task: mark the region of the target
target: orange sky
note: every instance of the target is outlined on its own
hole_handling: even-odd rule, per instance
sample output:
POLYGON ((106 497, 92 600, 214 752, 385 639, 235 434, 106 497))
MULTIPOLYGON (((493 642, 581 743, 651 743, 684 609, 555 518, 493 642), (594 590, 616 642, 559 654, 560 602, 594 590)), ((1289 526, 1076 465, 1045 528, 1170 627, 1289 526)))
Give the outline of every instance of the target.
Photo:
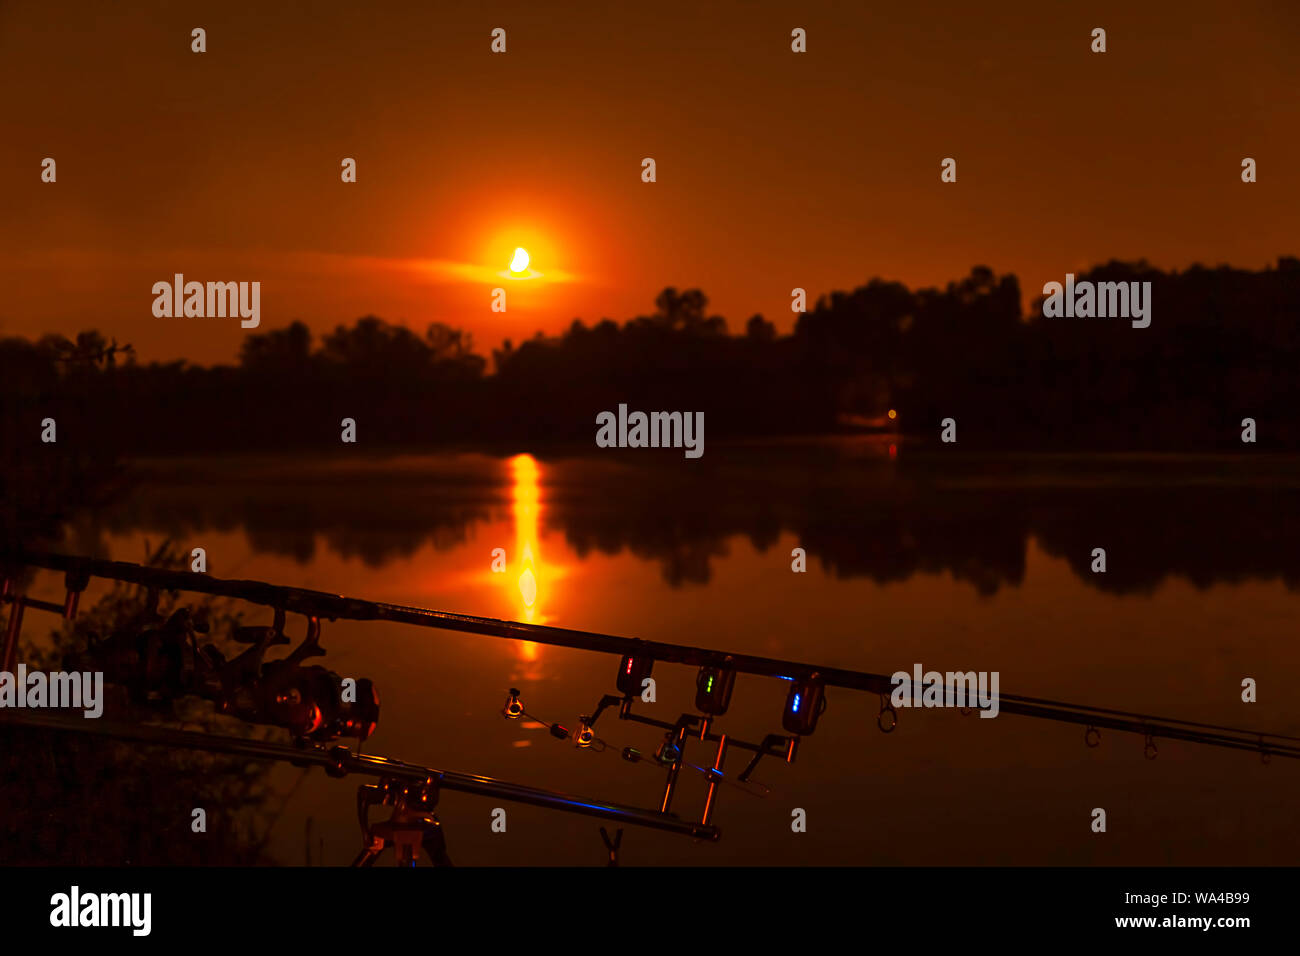
POLYGON ((198 281, 260 280, 263 331, 302 318, 320 332, 369 312, 420 329, 435 319, 470 329, 480 349, 584 320, 646 313, 662 286, 702 287, 735 331, 756 311, 790 328, 789 290, 802 285, 812 297, 881 275, 914 284, 944 283, 979 263, 1019 274, 1026 290, 1111 257, 1146 257, 1161 267, 1224 262, 1255 269, 1294 253, 1300 176, 1300 6, 1289 2, 908 4, 743 2, 565 3, 258 4, 0 4, 0 335, 95 328, 134 344, 142 359, 231 360, 247 333, 236 320, 153 317, 151 285, 178 272, 198 281), (515 244, 528 247, 543 280, 511 284, 466 278, 455 264, 503 269, 515 244), (1241 157, 1259 160, 1259 183, 1240 183, 1241 157), (508 286, 508 312, 490 312, 493 284, 508 286), (1089 52, 1092 27, 1107 28, 1109 53, 1089 52), (358 184, 340 183, 342 157, 358 159, 358 184), (939 161, 957 158, 958 183, 940 184, 939 161), (808 54, 790 53, 792 27, 808 30, 808 54), (494 26, 508 30, 508 53, 488 52, 494 26), (207 29, 208 53, 190 53, 190 29, 207 29), (39 181, 44 156, 58 160, 58 183, 39 181), (658 182, 641 183, 640 160, 657 160, 658 182))

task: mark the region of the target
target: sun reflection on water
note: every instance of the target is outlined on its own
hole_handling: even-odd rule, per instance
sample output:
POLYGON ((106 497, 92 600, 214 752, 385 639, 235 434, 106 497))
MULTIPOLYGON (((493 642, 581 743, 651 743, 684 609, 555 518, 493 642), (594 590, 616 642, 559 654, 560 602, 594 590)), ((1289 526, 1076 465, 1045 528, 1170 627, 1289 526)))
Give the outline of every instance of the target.
MULTIPOLYGON (((541 601, 544 589, 549 583, 539 552, 540 492, 540 467, 532 455, 522 454, 509 459, 512 482, 512 515, 516 532, 515 553, 518 557, 518 575, 508 575, 516 583, 511 595, 516 608, 516 619, 529 623, 544 623, 546 618, 541 611, 541 601)), ((541 645, 525 641, 520 643, 519 657, 525 662, 538 662, 541 645)))

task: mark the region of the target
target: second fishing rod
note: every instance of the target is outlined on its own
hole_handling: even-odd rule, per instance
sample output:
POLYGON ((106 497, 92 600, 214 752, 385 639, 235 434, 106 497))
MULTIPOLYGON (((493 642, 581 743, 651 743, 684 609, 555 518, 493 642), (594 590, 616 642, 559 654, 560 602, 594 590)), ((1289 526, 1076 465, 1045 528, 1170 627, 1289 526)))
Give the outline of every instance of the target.
MULTIPOLYGON (((658 641, 647 641, 595 632, 524 623, 361 599, 256 581, 218 579, 205 574, 141 566, 137 564, 47 553, 19 553, 0 560, 5 578, 5 599, 15 604, 14 616, 28 599, 12 594, 16 570, 24 566, 66 572, 69 593, 64 606, 75 608, 76 596, 91 576, 137 584, 148 589, 186 591, 238 599, 284 611, 332 620, 383 621, 618 655, 620 691, 633 670, 644 680, 655 662, 697 666, 701 682, 709 676, 728 684, 738 673, 790 681, 781 723, 791 734, 811 735, 826 704, 825 688, 838 687, 879 695, 881 706, 876 720, 882 730, 891 731, 899 718, 890 700, 897 684, 889 675, 658 641)), ((1156 737, 1300 759, 1300 737, 1025 696, 1004 694, 998 696, 1000 712, 1084 726, 1088 746, 1094 746, 1102 728, 1145 736, 1148 756, 1153 756, 1156 737)), ((934 689, 943 696, 955 696, 958 688, 945 684, 934 689)))

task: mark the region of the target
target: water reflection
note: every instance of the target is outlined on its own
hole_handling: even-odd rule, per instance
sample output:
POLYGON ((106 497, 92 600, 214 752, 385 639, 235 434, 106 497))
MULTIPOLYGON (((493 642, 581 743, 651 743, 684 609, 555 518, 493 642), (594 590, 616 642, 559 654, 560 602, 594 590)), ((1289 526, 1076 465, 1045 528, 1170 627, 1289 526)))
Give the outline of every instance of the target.
MULTIPOLYGON (((539 465, 531 455, 521 454, 510 459, 509 463, 512 482, 512 514, 515 530, 515 554, 520 556, 519 571, 516 581, 517 614, 515 619, 531 623, 544 623, 547 619, 540 611, 540 601, 543 579, 539 540, 540 501, 539 465)), ((541 646, 533 642, 522 641, 517 644, 522 671, 516 679, 537 680, 540 676, 540 658, 541 646)))
POLYGON ((517 586, 521 603, 518 619, 533 623, 541 623, 546 619, 540 616, 538 601, 541 583, 538 539, 538 531, 540 500, 538 463, 530 455, 522 454, 509 460, 512 479, 512 514, 516 535, 516 554, 521 556, 517 586))
POLYGON ((554 459, 519 454, 505 463, 485 456, 406 458, 367 464, 295 464, 290 476, 281 462, 167 463, 142 478, 135 493, 83 518, 65 540, 104 553, 103 538, 144 534, 185 540, 215 532, 244 534, 250 551, 318 565, 322 544, 334 555, 380 569, 402 563, 427 546, 449 555, 505 516, 514 523, 510 573, 491 582, 509 585, 503 612, 537 623, 556 618, 557 559, 589 564, 595 556, 624 556, 655 564, 670 587, 709 584, 739 536, 764 553, 789 534, 808 552, 809 570, 890 585, 923 574, 948 574, 985 596, 1022 585, 1030 542, 1066 561, 1085 586, 1117 594, 1148 594, 1174 576, 1201 586, 1280 577, 1290 589, 1300 586, 1300 552, 1293 547, 1290 529, 1300 517, 1300 459, 1009 456, 957 459, 847 455, 832 447, 720 449, 706 464, 690 470, 666 459, 618 457, 554 459), (1103 575, 1090 572, 1095 547, 1123 555, 1103 575), (546 528, 558 533, 543 561, 541 539, 546 528))

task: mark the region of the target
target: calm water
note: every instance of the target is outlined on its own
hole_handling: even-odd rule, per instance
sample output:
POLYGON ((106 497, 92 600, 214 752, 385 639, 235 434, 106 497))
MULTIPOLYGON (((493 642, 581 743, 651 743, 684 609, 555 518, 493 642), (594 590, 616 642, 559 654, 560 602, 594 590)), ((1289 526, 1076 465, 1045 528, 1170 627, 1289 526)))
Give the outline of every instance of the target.
MULTIPOLYGON (((696 463, 669 452, 611 452, 603 457, 450 455, 353 461, 239 460, 142 463, 136 488, 111 508, 72 522, 63 549, 137 561, 163 538, 208 549, 209 572, 449 610, 735 650, 887 673, 900 669, 999 670, 1003 692, 1300 734, 1295 634, 1300 630, 1300 461, 1287 458, 1059 457, 946 458, 851 441, 713 447, 696 463), (1108 573, 1090 573, 1092 548, 1107 548, 1108 573), (1259 703, 1241 703, 1240 681, 1258 680, 1259 703), (808 550, 808 573, 791 573, 792 548, 808 550), (493 548, 506 550, 508 571, 492 573, 493 548)), ((625 863, 963 863, 1295 864, 1300 857, 1293 807, 1300 769, 1294 762, 1167 741, 1149 762, 1140 737, 1107 732, 1099 749, 1086 749, 1081 728, 1007 715, 985 721, 946 710, 906 711, 889 737, 875 729, 876 697, 831 689, 826 716, 793 765, 766 761, 757 772, 769 795, 723 788, 716 814, 720 844, 629 829, 622 844, 625 863), (1108 810, 1108 833, 1090 832, 1092 807, 1108 810), (808 833, 791 833, 792 809, 807 811, 808 833)), ((616 658, 497 639, 379 625, 325 624, 323 664, 378 684, 384 710, 369 752, 642 806, 658 805, 663 773, 618 759, 623 745, 654 752, 660 732, 605 715, 597 729, 613 746, 603 754, 579 750, 499 714, 508 686, 519 686, 530 713, 571 726, 613 688, 616 658)), ((507 833, 490 832, 491 800, 445 793, 439 812, 457 863, 596 864, 605 859, 595 820, 507 804, 507 833)), ((309 818, 314 857, 344 864, 359 848, 352 781, 281 768, 271 777, 287 798, 270 843, 279 860, 302 863, 309 818)), ((722 730, 750 741, 778 731, 784 683, 741 676, 722 730)), ((694 671, 660 664, 653 715, 670 721, 692 707, 694 671)), ((688 816, 702 808, 703 778, 687 773, 673 808, 688 816)))

